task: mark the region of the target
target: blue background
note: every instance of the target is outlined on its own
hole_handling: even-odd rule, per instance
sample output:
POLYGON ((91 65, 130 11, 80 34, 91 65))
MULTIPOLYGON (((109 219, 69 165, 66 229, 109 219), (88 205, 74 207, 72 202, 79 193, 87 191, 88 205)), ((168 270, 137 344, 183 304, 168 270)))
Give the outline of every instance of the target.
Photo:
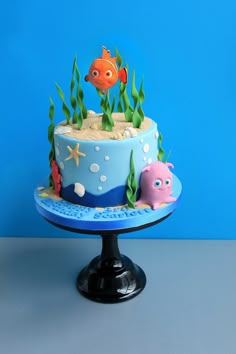
MULTIPOLYGON (((73 58, 76 53, 81 74, 86 74, 91 61, 101 53, 103 44, 113 52, 117 47, 126 63, 137 72, 137 82, 144 74, 146 99, 144 106, 145 114, 156 120, 164 138, 163 144, 166 151, 172 150, 170 160, 175 166, 175 172, 183 183, 183 196, 181 205, 175 213, 163 223, 127 236, 136 237, 207 238, 236 238, 236 224, 234 219, 236 168, 235 170, 236 86, 236 2, 231 0, 212 1, 208 0, 189 1, 185 0, 155 1, 146 0, 142 5, 133 0, 122 3, 107 1, 40 1, 6 1, 1 5, 0 20, 1 61, 0 70, 1 165, 0 236, 42 236, 47 237, 64 236, 69 237, 78 236, 51 226, 38 215, 34 207, 33 192, 35 186, 49 174, 48 157, 50 146, 47 140, 49 94, 54 98, 57 108, 56 120, 61 121, 61 106, 53 83, 58 82, 66 93, 69 86, 73 58)), ((99 110, 99 103, 94 88, 86 83, 86 102, 90 109, 99 110)))

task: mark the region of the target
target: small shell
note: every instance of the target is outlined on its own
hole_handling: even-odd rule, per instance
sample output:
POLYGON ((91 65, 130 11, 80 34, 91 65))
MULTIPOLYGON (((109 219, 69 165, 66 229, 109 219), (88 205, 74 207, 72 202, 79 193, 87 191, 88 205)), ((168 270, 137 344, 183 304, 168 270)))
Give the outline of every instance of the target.
POLYGON ((88 115, 95 115, 97 113, 95 111, 91 110, 87 110, 88 115))
POLYGON ((101 130, 102 128, 102 123, 98 122, 95 123, 95 122, 91 124, 90 127, 92 129, 97 130, 101 130))
POLYGON ((56 126, 54 130, 54 134, 63 134, 68 133, 72 131, 72 127, 67 125, 65 126, 56 126))
POLYGON ((123 133, 123 136, 127 138, 129 138, 136 137, 137 135, 137 131, 132 127, 129 127, 125 128, 125 129, 123 133))
POLYGON ((79 197, 83 197, 85 193, 85 189, 84 185, 83 185, 80 183, 75 183, 74 186, 74 191, 79 197))
POLYGON ((112 137, 111 135, 111 139, 116 140, 121 140, 125 137, 120 133, 115 133, 112 137))
POLYGON ((45 189, 46 188, 42 186, 36 188, 38 189, 36 190, 41 191, 45 189))
POLYGON ((45 193, 40 193, 39 196, 43 198, 50 196, 48 194, 44 192, 45 193))

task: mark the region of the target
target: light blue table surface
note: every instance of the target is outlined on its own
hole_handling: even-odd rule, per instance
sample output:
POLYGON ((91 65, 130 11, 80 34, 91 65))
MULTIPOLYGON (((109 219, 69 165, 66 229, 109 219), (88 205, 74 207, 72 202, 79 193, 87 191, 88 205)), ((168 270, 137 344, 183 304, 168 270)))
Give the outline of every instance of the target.
POLYGON ((129 257, 143 268, 147 276, 147 285, 143 293, 133 299, 123 303, 110 305, 91 302, 80 295, 75 288, 75 280, 78 273, 93 257, 101 252, 101 239, 0 238, 0 354, 91 354, 95 353, 114 354, 236 354, 236 241, 154 240, 141 240, 121 239, 119 243, 121 252, 129 257))

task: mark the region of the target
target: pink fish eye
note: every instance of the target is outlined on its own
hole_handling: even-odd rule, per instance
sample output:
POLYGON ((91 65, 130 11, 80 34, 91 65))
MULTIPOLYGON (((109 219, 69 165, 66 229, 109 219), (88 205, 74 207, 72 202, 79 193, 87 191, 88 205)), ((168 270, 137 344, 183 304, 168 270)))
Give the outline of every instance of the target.
POLYGON ((112 71, 111 70, 107 70, 105 74, 107 78, 108 76, 108 78, 112 77, 112 71))
POLYGON ((159 179, 158 179, 154 181, 154 186, 157 187, 161 187, 162 183, 163 182, 159 179))
POLYGON ((166 179, 165 183, 166 185, 170 185, 171 181, 171 179, 169 178, 167 179, 166 179))
POLYGON ((92 70, 92 73, 91 73, 93 77, 98 77, 99 75, 99 71, 97 70, 92 70))

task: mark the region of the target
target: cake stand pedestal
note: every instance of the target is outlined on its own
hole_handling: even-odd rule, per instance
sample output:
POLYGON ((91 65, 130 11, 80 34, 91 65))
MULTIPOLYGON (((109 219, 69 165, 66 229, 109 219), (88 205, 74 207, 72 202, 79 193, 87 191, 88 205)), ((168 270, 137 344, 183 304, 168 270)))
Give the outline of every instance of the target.
POLYGON ((168 217, 176 208, 180 200, 182 187, 180 181, 174 175, 173 192, 172 196, 176 197, 176 201, 162 206, 156 210, 149 208, 142 208, 130 209, 126 207, 98 209, 84 207, 72 204, 63 200, 53 200, 41 187, 36 188, 34 193, 36 209, 47 221, 57 227, 73 232, 87 234, 100 235, 102 239, 102 250, 101 254, 93 259, 85 268, 81 270, 77 278, 76 283, 77 288, 80 293, 91 300, 104 303, 115 303, 124 301, 132 298, 139 294, 144 288, 146 284, 146 277, 144 271, 127 257, 120 254, 118 243, 118 235, 124 233, 136 231, 159 223, 168 217))
POLYGON ((146 276, 142 269, 131 261, 128 257, 121 255, 119 251, 117 234, 110 234, 109 236, 106 235, 102 235, 102 253, 91 261, 88 266, 83 269, 79 274, 76 282, 78 291, 86 297, 92 300, 105 303, 112 303, 127 300, 139 294, 144 288, 146 284, 146 276))

